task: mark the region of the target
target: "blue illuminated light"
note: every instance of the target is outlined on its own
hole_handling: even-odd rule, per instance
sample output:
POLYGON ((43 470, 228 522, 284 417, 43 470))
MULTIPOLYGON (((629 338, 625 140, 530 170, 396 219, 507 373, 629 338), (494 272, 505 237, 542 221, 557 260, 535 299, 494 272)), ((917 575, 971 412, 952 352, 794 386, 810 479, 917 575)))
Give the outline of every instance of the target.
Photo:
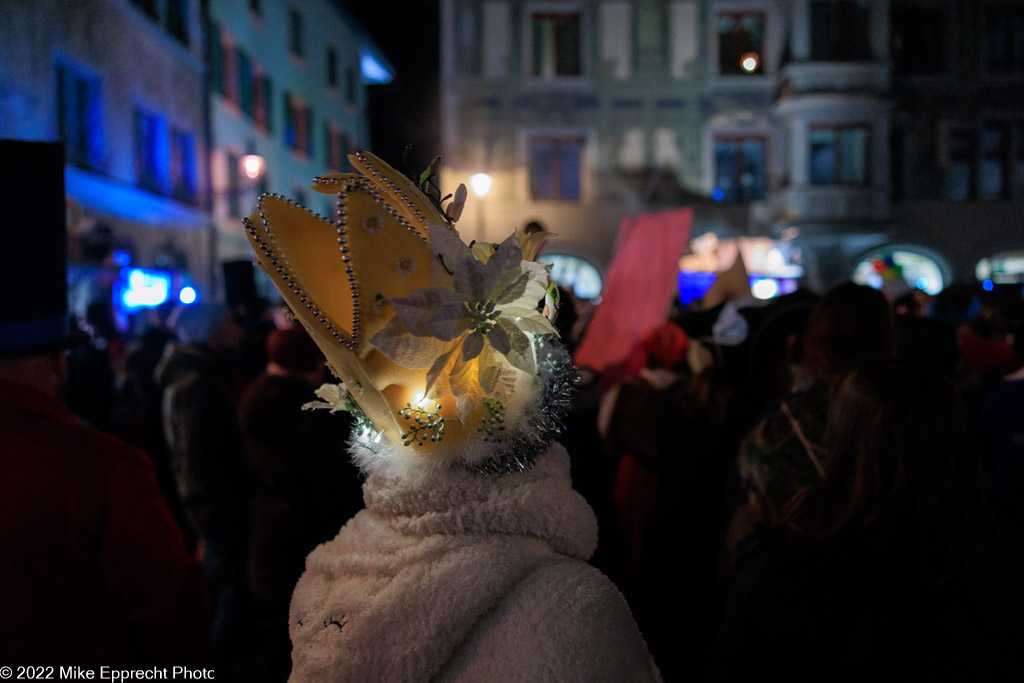
POLYGON ((182 304, 189 305, 194 303, 197 299, 197 292, 192 286, 186 286, 181 289, 179 293, 179 300, 182 304))
POLYGON ((724 200, 725 194, 724 190, 721 188, 714 188, 711 193, 711 196, 714 201, 720 201, 724 200))
POLYGON ((120 267, 126 267, 130 265, 132 261, 132 255, 128 252, 124 250, 115 250, 112 255, 112 259, 115 264, 120 267))
POLYGON ((982 284, 983 289, 986 291, 993 291, 994 287, 994 282, 990 279, 985 279, 982 284))
POLYGON ((711 272, 689 271, 680 271, 678 275, 678 291, 680 303, 684 305, 689 305, 696 299, 703 297, 710 288, 717 277, 715 273, 711 272))
POLYGON ((919 289, 926 290, 928 287, 928 283, 926 277, 918 277, 915 282, 916 287, 919 289))
POLYGON ((168 299, 171 286, 171 275, 167 272, 134 268, 122 270, 123 284, 123 290, 121 294, 121 301, 125 309, 153 308, 162 304, 168 299))
POLYGON ((363 52, 360 57, 360 64, 361 72, 364 83, 371 85, 386 84, 391 82, 393 77, 391 71, 374 56, 368 52, 363 52))

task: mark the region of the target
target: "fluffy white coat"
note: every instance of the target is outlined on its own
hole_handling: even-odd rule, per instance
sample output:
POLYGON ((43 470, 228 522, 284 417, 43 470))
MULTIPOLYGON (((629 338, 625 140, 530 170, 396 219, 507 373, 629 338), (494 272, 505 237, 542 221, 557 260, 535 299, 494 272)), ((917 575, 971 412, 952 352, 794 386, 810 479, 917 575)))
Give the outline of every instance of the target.
POLYGON ((292 681, 400 681, 461 680, 658 681, 658 673, 621 594, 607 578, 584 562, 596 547, 597 529, 593 511, 570 486, 567 453, 556 445, 529 472, 499 477, 452 471, 428 481, 408 481, 372 474, 363 489, 367 508, 354 517, 333 540, 313 550, 293 596, 290 619, 293 654, 292 681))

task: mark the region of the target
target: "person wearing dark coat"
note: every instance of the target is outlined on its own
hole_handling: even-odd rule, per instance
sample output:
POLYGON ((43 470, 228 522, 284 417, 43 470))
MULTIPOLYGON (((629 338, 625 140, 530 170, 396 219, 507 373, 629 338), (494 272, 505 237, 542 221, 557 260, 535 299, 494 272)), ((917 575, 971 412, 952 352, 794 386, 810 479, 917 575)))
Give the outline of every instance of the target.
POLYGON ((7 665, 129 665, 133 667, 205 664, 209 648, 205 581, 201 564, 185 553, 184 540, 164 501, 147 456, 123 442, 82 425, 58 399, 46 376, 58 376, 45 368, 60 364, 60 359, 44 356, 31 359, 0 360, 0 548, 0 649, 8 654, 7 665), (43 368, 43 381, 35 381, 23 372, 11 372, 14 366, 43 368))
POLYGON ((183 539, 164 502, 148 456, 122 442, 82 424, 58 398, 68 375, 65 352, 69 339, 66 286, 66 241, 63 149, 59 144, 0 140, 0 203, 5 209, 0 227, 5 247, 0 255, 0 538, 0 663, 19 678, 18 666, 54 667, 67 666, 143 669, 161 666, 204 667, 208 651, 206 594, 201 564, 186 553, 183 539))
POLYGON ((255 681, 278 681, 286 679, 291 666, 288 613, 292 593, 305 567, 306 557, 316 546, 335 537, 345 522, 363 507, 362 478, 346 451, 353 421, 347 413, 302 410, 303 405, 315 399, 315 391, 326 379, 325 359, 313 341, 300 326, 273 331, 267 339, 267 369, 248 386, 241 400, 238 414, 253 485, 250 532, 249 585, 256 607, 258 651, 249 679, 255 681))
POLYGON ((213 661, 224 677, 233 677, 246 657, 249 600, 247 582, 250 491, 243 443, 237 421, 236 377, 232 354, 239 347, 243 332, 226 307, 201 302, 172 315, 171 322, 181 343, 170 347, 155 372, 163 390, 162 413, 171 466, 185 509, 199 536, 211 600, 213 661))
POLYGON ((801 492, 788 504, 780 524, 760 540, 740 562, 709 671, 708 680, 861 681, 1022 680, 1024 670, 1020 643, 1024 641, 1024 587, 1021 583, 1021 553, 994 512, 978 458, 971 448, 963 406, 952 384, 933 370, 890 358, 869 363, 843 380, 829 412, 822 483, 801 492))

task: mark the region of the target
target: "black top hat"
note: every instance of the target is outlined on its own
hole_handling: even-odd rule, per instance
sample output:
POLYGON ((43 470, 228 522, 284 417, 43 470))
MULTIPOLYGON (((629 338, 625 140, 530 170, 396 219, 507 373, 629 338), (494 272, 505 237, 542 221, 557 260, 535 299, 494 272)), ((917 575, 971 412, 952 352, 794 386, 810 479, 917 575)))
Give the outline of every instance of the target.
POLYGON ((222 262, 226 300, 228 307, 234 310, 241 306, 247 306, 252 304, 256 297, 256 290, 254 266, 252 260, 235 260, 222 262))
POLYGON ((65 346, 68 340, 66 226, 64 172, 65 168, 63 145, 56 143, 0 140, 0 205, 4 211, 0 226, 3 248, 0 252, 0 357, 22 356, 54 350, 65 346))

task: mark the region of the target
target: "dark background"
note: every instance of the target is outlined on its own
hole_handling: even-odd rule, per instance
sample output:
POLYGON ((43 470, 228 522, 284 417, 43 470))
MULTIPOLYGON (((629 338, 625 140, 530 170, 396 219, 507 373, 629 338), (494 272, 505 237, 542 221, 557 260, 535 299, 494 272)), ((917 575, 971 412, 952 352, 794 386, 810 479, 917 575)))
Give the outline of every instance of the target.
POLYGON ((370 151, 404 173, 416 177, 440 153, 439 82, 439 0, 370 1, 344 3, 348 11, 360 21, 394 67, 395 77, 391 84, 369 86, 369 112, 371 131, 370 151), (407 160, 403 161, 403 155, 410 144, 407 160))

